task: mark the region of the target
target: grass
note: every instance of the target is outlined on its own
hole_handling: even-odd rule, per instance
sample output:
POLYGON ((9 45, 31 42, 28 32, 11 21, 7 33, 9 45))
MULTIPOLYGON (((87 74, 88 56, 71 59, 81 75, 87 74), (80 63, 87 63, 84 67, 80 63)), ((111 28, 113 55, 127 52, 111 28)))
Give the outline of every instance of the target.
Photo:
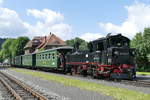
POLYGON ((150 72, 135 72, 139 75, 150 75, 150 72))
POLYGON ((34 72, 27 70, 26 71, 22 69, 11 69, 17 72, 19 72, 30 75, 32 76, 41 78, 45 80, 48 80, 63 84, 63 85, 67 86, 71 86, 79 88, 83 90, 87 90, 96 92, 102 94, 113 97, 114 98, 118 100, 150 100, 150 94, 143 94, 145 93, 135 91, 122 88, 117 88, 109 86, 98 84, 97 84, 93 82, 89 82, 75 79, 67 78, 66 78, 62 76, 55 75, 51 75, 41 72, 34 72))

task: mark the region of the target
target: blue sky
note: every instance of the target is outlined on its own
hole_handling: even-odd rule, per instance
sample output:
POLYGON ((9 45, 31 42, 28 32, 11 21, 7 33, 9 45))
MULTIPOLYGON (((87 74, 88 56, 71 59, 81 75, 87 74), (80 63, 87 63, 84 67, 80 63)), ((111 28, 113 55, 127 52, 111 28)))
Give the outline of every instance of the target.
POLYGON ((141 31, 146 27, 150 26, 149 22, 150 12, 146 9, 150 10, 150 0, 0 0, 0 1, 4 1, 0 4, 1 11, 0 9, 0 16, 7 16, 3 18, 0 17, 0 25, 3 25, 3 27, 0 27, 0 35, 3 37, 8 37, 27 36, 31 37, 31 38, 37 35, 47 35, 51 31, 65 40, 68 39, 78 36, 88 41, 95 39, 99 37, 104 36, 109 32, 118 33, 122 33, 130 38, 134 36, 136 32, 141 31), (143 22, 142 22, 138 20, 142 20, 139 18, 146 18, 143 16, 146 15, 148 19, 143 22), (145 14, 142 16, 141 17, 139 13, 145 14), (52 19, 48 17, 53 16, 52 19), (5 20, 8 24, 4 23, 5 20), (146 12, 142 12, 143 9, 146 12), (139 24, 141 25, 143 26, 139 26, 139 24), (129 28, 126 27, 129 26, 129 28))

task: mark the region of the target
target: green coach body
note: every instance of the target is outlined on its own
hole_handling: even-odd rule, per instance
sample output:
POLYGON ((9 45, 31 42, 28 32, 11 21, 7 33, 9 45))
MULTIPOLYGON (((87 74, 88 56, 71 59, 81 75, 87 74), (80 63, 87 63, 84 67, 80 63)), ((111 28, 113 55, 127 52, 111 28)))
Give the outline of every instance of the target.
POLYGON ((22 57, 20 56, 16 56, 14 59, 14 65, 18 66, 22 66, 22 61, 21 63, 22 57))
POLYGON ((58 60, 59 62, 58 58, 59 60, 59 55, 61 52, 65 53, 65 54, 73 49, 74 48, 67 46, 63 46, 65 47, 60 47, 56 48, 43 51, 35 53, 34 53, 36 57, 36 62, 35 66, 38 68, 43 67, 48 68, 59 69, 60 67, 58 60))
POLYGON ((57 66, 57 52, 58 54, 57 50, 51 50, 42 52, 36 54, 36 67, 51 67, 56 68, 57 66))
POLYGON ((25 54, 27 55, 22 55, 22 65, 25 66, 34 66, 32 65, 33 63, 33 58, 32 54, 25 54))

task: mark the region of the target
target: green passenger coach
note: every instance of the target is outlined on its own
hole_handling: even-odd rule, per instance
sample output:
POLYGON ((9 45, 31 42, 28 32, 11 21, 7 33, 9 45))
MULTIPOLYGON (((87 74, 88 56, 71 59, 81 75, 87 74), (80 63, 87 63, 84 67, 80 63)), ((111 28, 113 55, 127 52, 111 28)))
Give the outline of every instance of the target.
POLYGON ((69 52, 74 48, 67 46, 63 46, 65 47, 60 47, 56 48, 43 51, 35 53, 36 58, 36 62, 35 66, 38 68, 43 67, 41 68, 45 67, 43 68, 59 69, 62 69, 61 65, 60 67, 61 64, 60 59, 60 55, 64 55, 64 58, 67 53, 68 52, 69 52))
POLYGON ((28 54, 26 55, 22 55, 22 65, 25 66, 33 66, 33 58, 32 54, 28 54))
POLYGON ((36 66, 39 67, 57 67, 57 51, 55 50, 47 50, 49 51, 39 52, 41 53, 36 53, 36 66))
POLYGON ((16 56, 14 59, 14 65, 19 66, 19 67, 23 64, 21 63, 22 57, 21 56, 16 56))

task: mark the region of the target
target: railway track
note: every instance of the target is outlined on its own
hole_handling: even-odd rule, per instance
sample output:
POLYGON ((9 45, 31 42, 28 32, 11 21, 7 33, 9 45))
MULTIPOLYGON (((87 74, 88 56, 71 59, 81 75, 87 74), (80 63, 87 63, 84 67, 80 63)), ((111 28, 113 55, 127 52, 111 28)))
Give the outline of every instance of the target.
MULTIPOLYGON (((138 79, 132 81, 130 80, 116 80, 102 79, 94 79, 90 76, 84 77, 81 75, 70 75, 74 77, 79 77, 84 78, 96 80, 102 80, 111 82, 115 82, 123 84, 131 85, 139 87, 146 87, 150 88, 150 81, 145 81, 138 79)), ((41 70, 43 71, 48 72, 49 72, 51 71, 41 70)), ((53 72, 51 73, 59 74, 61 73, 57 73, 53 72)), ((67 74, 65 74, 68 76, 71 76, 67 74)), ((40 70, 38 70, 38 71, 42 71, 40 70)), ((31 69, 30 68, 30 70, 31 70, 31 69)), ((63 75, 64 75, 64 74, 63 73, 63 75)))
POLYGON ((12 100, 48 100, 47 98, 37 92, 33 90, 29 87, 22 83, 16 79, 9 75, 7 75, 0 71, 0 86, 3 87, 2 92, 5 92, 5 95, 7 92, 7 94, 11 99, 12 100))
POLYGON ((130 85, 141 87, 149 87, 150 89, 150 81, 136 80, 132 81, 128 80, 121 80, 120 83, 130 85))

